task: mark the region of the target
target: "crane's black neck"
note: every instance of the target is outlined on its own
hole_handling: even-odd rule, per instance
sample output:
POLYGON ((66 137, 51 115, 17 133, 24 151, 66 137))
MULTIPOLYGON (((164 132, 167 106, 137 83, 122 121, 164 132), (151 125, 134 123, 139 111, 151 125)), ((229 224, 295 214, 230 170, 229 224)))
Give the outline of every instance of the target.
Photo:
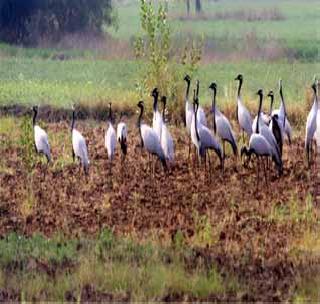
POLYGON ((315 100, 314 98, 314 103, 318 104, 316 103, 318 103, 317 91, 317 87, 316 82, 312 87, 312 88, 314 92, 315 100))
POLYGON ((198 99, 199 95, 199 82, 197 79, 196 92, 196 96, 198 99))
POLYGON ((270 99, 270 116, 271 118, 273 107, 274 99, 274 95, 269 95, 270 99))
POLYGON ((74 128, 75 120, 75 110, 73 110, 72 115, 71 131, 72 132, 74 128))
POLYGON ((37 115, 38 112, 36 108, 34 108, 33 111, 34 112, 33 117, 32 124, 33 122, 33 127, 34 127, 36 123, 36 119, 37 115))
POLYGON ((216 97, 217 91, 216 93, 216 88, 214 88, 216 87, 212 88, 213 93, 212 104, 213 117, 213 121, 214 133, 216 134, 217 129, 216 124, 216 97))
POLYGON ((256 132, 258 135, 259 131, 259 123, 261 110, 262 106, 263 96, 262 92, 260 93, 259 94, 259 106, 257 118, 256 132))
POLYGON ((153 106, 153 111, 156 112, 157 110, 158 97, 158 93, 156 92, 155 91, 153 95, 154 99, 153 106))
POLYGON ((141 127, 141 122, 144 110, 144 107, 142 106, 140 106, 140 113, 138 119, 138 123, 139 133, 141 141, 141 147, 144 147, 144 144, 142 136, 141 127))
POLYGON ((237 94, 239 98, 241 94, 242 83, 243 85, 243 80, 244 79, 240 78, 239 79, 238 93, 237 94))
POLYGON ((196 103, 196 90, 194 90, 193 106, 194 111, 195 127, 196 137, 199 142, 200 138, 198 131, 197 124, 197 114, 199 105, 197 101, 196 103))
POLYGON ((111 123, 112 121, 112 111, 111 102, 109 105, 109 111, 108 122, 111 123))
POLYGON ((189 98, 190 86, 190 81, 188 80, 186 80, 187 84, 186 93, 186 102, 187 102, 189 98))

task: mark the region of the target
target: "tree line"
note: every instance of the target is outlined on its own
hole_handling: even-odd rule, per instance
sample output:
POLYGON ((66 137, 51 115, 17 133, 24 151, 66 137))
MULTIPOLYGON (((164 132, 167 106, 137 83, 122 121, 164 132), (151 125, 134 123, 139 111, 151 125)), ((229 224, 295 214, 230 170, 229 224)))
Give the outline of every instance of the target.
POLYGON ((27 45, 36 45, 41 39, 45 38, 54 41, 58 41, 66 34, 80 32, 91 32, 95 34, 101 33, 103 29, 103 25, 110 25, 113 21, 111 0, 0 0, 0 40, 9 43, 27 45))

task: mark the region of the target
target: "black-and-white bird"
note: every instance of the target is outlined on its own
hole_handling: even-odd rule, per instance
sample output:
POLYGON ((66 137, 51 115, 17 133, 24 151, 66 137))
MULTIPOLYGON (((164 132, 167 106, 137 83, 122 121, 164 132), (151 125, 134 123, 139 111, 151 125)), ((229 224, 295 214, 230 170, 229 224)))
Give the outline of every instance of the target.
MULTIPOLYGON (((265 124, 260 122, 260 114, 262 105, 263 97, 263 92, 261 88, 257 93, 259 96, 259 105, 257 117, 258 117, 256 127, 255 133, 252 134, 249 141, 249 148, 245 147, 242 147, 241 152, 241 158, 244 154, 250 157, 253 153, 258 158, 258 162, 261 157, 271 157, 275 164, 277 168, 280 176, 282 173, 282 162, 277 153, 274 152, 274 150, 267 140, 260 132, 260 127, 265 124)), ((257 166, 258 178, 259 180, 259 166, 257 166)), ((264 168, 266 171, 265 167, 264 168)))
POLYGON ((157 88, 154 88, 152 92, 151 91, 151 95, 154 99, 153 104, 153 118, 152 127, 153 129, 156 133, 158 137, 159 141, 161 141, 161 135, 162 127, 163 123, 162 116, 158 108, 158 102, 159 92, 157 88))
POLYGON ((239 82, 237 94, 237 108, 236 113, 238 122, 241 130, 247 134, 249 139, 252 133, 252 118, 248 110, 244 105, 242 101, 241 94, 241 90, 243 82, 243 76, 244 75, 240 74, 234 79, 239 82))
POLYGON ((280 79, 279 82, 280 105, 280 108, 272 111, 272 116, 273 116, 279 121, 279 125, 281 129, 282 133, 282 142, 284 142, 285 136, 289 139, 288 140, 289 144, 291 144, 292 136, 292 128, 287 115, 286 107, 283 95, 283 90, 282 79, 280 79))
POLYGON ((272 90, 268 93, 268 95, 266 96, 270 97, 270 109, 269 120, 270 120, 269 124, 269 128, 272 132, 275 138, 279 148, 280 154, 281 158, 282 156, 283 144, 283 140, 282 129, 280 125, 280 122, 276 114, 272 115, 272 111, 274 100, 274 94, 272 90))
POLYGON ((213 82, 209 87, 212 91, 212 105, 213 123, 214 135, 219 134, 217 135, 221 138, 223 145, 223 154, 225 158, 225 141, 226 141, 231 145, 234 155, 238 155, 238 150, 235 136, 231 127, 231 125, 229 121, 225 116, 223 113, 221 113, 217 107, 216 102, 217 88, 217 84, 213 82))
POLYGON ((38 106, 34 106, 33 109, 33 120, 34 140, 34 144, 36 152, 36 153, 43 154, 46 158, 48 163, 50 162, 51 158, 50 147, 47 133, 38 125, 37 126, 36 121, 38 110, 38 106))
MULTIPOLYGON (((190 134, 191 128, 192 118, 194 114, 194 109, 193 105, 190 101, 189 99, 190 87, 191 79, 189 75, 186 75, 184 79, 185 80, 187 84, 185 100, 185 111, 186 127, 189 134, 190 134)), ((198 112, 198 121, 203 125, 207 126, 207 122, 206 118, 205 113, 202 107, 199 106, 198 112)), ((197 81, 197 97, 199 93, 199 81, 197 81)))
POLYGON ((306 127, 305 144, 306 153, 307 157, 308 165, 310 167, 312 156, 312 144, 315 132, 317 128, 317 118, 318 108, 317 87, 317 81, 315 81, 312 86, 312 87, 314 94, 314 101, 311 109, 307 117, 306 127))
POLYGON ((162 96, 161 101, 163 104, 163 111, 162 115, 163 119, 162 129, 161 136, 161 146, 166 157, 167 161, 172 162, 174 161, 174 143, 171 135, 166 125, 165 121, 165 117, 166 103, 167 99, 166 96, 162 96))
POLYGON ((140 108, 140 114, 138 118, 138 123, 139 133, 141 141, 141 147, 146 149, 149 154, 157 156, 158 158, 161 162, 165 171, 167 170, 167 165, 164 153, 160 143, 160 141, 156 132, 149 126, 141 122, 144 110, 144 105, 143 101, 138 101, 140 102, 136 105, 140 108))
POLYGON ((126 124, 122 119, 124 115, 122 111, 120 117, 120 121, 117 126, 117 141, 119 142, 121 149, 123 157, 123 158, 126 156, 127 152, 127 133, 128 133, 126 124))
POLYGON ((80 132, 74 128, 75 122, 75 110, 73 106, 72 119, 71 127, 72 143, 72 153, 73 161, 75 161, 75 157, 77 157, 80 161, 80 163, 84 170, 85 174, 88 174, 89 170, 89 164, 90 164, 88 156, 88 152, 86 142, 84 138, 80 132))
MULTIPOLYGON (((194 109, 194 114, 192 118, 191 129, 191 139, 196 148, 198 153, 198 157, 206 159, 207 150, 214 150, 220 161, 222 171, 223 169, 223 153, 221 147, 219 143, 211 133, 209 129, 205 126, 197 119, 199 103, 198 98, 196 94, 194 90, 194 101, 193 105, 194 109)), ((210 165, 210 157, 209 159, 209 167, 210 165)))
POLYGON ((105 137, 105 147, 107 150, 108 160, 109 158, 110 162, 112 161, 115 155, 116 143, 116 133, 112 123, 112 105, 110 101, 109 106, 108 126, 107 130, 106 128, 105 137))

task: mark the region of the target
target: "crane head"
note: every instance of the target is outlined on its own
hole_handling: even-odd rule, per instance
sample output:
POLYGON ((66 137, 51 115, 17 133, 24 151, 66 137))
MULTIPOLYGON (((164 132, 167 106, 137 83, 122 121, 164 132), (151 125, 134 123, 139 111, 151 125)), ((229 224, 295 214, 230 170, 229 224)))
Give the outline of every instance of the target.
POLYGON ((256 94, 260 96, 264 95, 263 94, 263 90, 261 89, 260 88, 256 94))
POLYGON ((235 80, 242 81, 243 80, 243 76, 244 75, 240 74, 235 78, 235 80))
POLYGON ((137 105, 140 109, 144 107, 144 103, 141 99, 141 101, 139 101, 137 105))
POLYGON ((273 97, 274 95, 273 91, 271 90, 270 90, 267 96, 269 97, 273 97))
POLYGON ((217 88, 217 84, 214 82, 212 82, 209 87, 209 89, 216 90, 217 88))
POLYGON ((187 74, 184 78, 185 81, 189 83, 191 80, 190 76, 187 74))
POLYGON ((152 91, 151 94, 152 97, 157 97, 159 94, 158 88, 155 87, 152 91))

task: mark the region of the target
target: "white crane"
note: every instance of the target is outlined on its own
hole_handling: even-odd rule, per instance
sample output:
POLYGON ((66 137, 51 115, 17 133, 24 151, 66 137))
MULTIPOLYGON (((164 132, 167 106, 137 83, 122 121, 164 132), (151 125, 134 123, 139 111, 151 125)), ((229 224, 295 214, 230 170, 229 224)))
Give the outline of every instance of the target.
POLYGON ((121 112, 120 119, 120 121, 117 126, 117 141, 119 142, 121 149, 123 157, 122 159, 124 159, 127 153, 127 126, 125 122, 121 120, 125 113, 121 112))
POLYGON ((161 162, 165 171, 167 170, 167 166, 165 156, 159 140, 158 136, 154 130, 152 128, 145 124, 141 123, 142 118, 144 110, 144 105, 143 101, 138 101, 140 102, 136 105, 140 108, 140 114, 138 118, 138 124, 139 132, 141 140, 141 147, 146 149, 149 154, 157 156, 158 158, 161 162))
POLYGON ((270 97, 270 105, 269 124, 269 128, 272 132, 275 138, 279 149, 280 155, 282 158, 283 140, 282 129, 279 123, 279 122, 278 118, 276 114, 272 115, 272 111, 274 100, 274 94, 272 90, 270 90, 267 96, 270 97))
POLYGON ((213 121, 214 135, 219 134, 217 135, 221 138, 223 145, 223 154, 225 158, 225 141, 226 141, 231 145, 234 155, 237 156, 238 150, 235 136, 231 127, 231 125, 229 121, 225 116, 224 114, 220 112, 216 105, 217 84, 213 82, 208 88, 212 90, 213 97, 212 98, 212 105, 213 121))
MULTIPOLYGON (((259 96, 259 107, 257 117, 257 121, 255 133, 250 136, 249 144, 249 148, 245 147, 242 147, 241 152, 241 158, 245 154, 250 158, 252 154, 255 154, 258 159, 258 163, 261 157, 272 157, 273 162, 274 161, 280 176, 282 173, 282 162, 278 155, 265 137, 261 133, 260 127, 265 124, 260 122, 260 114, 262 105, 263 97, 263 92, 261 88, 257 93, 259 96)), ((257 167, 257 181, 259 181, 259 164, 257 167)), ((266 177, 266 170, 264 165, 265 175, 266 177)))
POLYGON ((236 113, 238 122, 239 122, 240 130, 242 130, 243 138, 244 141, 244 132, 246 132, 249 138, 251 136, 252 132, 252 118, 249 112, 242 102, 241 94, 241 90, 243 82, 243 76, 244 75, 240 74, 235 78, 235 80, 240 82, 239 83, 237 94, 237 109, 236 113))
POLYGON ((151 91, 151 95, 154 99, 153 104, 153 120, 152 127, 153 129, 156 133, 158 137, 159 141, 161 141, 161 134, 163 122, 161 114, 159 110, 158 109, 158 101, 159 93, 157 88, 154 88, 152 92, 151 91))
POLYGON ((317 88, 317 81, 315 81, 312 86, 312 88, 314 92, 314 101, 311 109, 307 117, 306 128, 305 143, 305 147, 307 156, 308 166, 310 167, 311 160, 312 156, 312 144, 315 132, 317 128, 317 117, 318 109, 317 88))
POLYGON ((33 117, 33 122, 34 138, 34 142, 36 153, 41 154, 43 154, 46 158, 48 163, 50 162, 51 158, 50 147, 47 134, 41 127, 36 124, 36 119, 38 112, 38 106, 34 106, 33 109, 34 114, 33 117))
POLYGON ((73 106, 72 121, 71 127, 72 141, 72 153, 73 161, 75 161, 75 157, 77 157, 80 161, 80 163, 84 170, 85 174, 88 174, 90 161, 89 163, 88 152, 86 142, 84 138, 80 132, 74 128, 75 120, 75 110, 73 106))
POLYGON ((284 99, 283 94, 282 79, 280 79, 279 82, 279 92, 281 101, 280 106, 280 108, 272 111, 272 116, 275 116, 276 119, 278 119, 282 134, 282 140, 284 143, 284 135, 286 135, 288 139, 289 144, 291 144, 292 134, 292 128, 288 119, 287 116, 286 108, 284 99))
MULTIPOLYGON (((197 117, 198 113, 199 102, 194 90, 194 105, 193 103, 194 110, 194 114, 192 118, 191 129, 191 139, 196 148, 198 153, 198 157, 206 159, 207 150, 214 150, 220 160, 221 168, 223 171, 223 155, 221 147, 218 142, 211 133, 209 129, 200 122, 197 117)), ((210 157, 209 159, 209 170, 210 168, 210 157)))
POLYGON ((105 147, 107 150, 108 159, 109 159, 111 163, 115 155, 116 143, 116 133, 114 128, 112 124, 112 105, 110 101, 109 106, 108 126, 108 127, 105 133, 105 147))
POLYGON ((162 116, 163 120, 161 136, 161 146, 165 155, 166 159, 170 162, 173 162, 174 160, 174 143, 171 135, 165 123, 165 119, 166 101, 166 96, 162 96, 161 101, 163 104, 163 111, 162 116))

